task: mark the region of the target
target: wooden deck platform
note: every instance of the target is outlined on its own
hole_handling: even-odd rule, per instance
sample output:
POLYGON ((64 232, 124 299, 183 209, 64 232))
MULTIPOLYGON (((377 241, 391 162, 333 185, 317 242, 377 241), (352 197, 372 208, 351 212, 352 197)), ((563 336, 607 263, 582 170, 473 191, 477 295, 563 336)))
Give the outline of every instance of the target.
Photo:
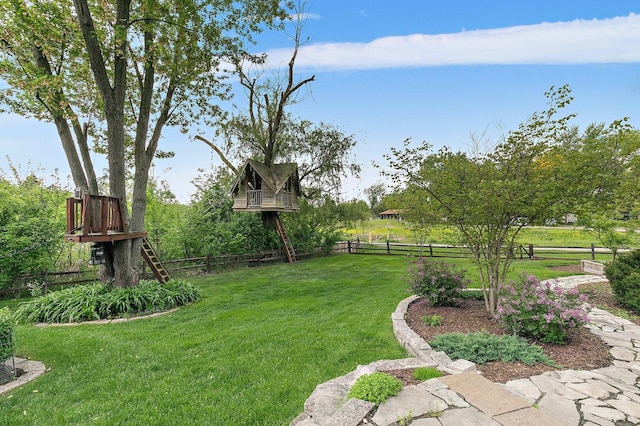
POLYGON ((109 232, 105 235, 100 233, 78 234, 65 234, 64 237, 65 241, 80 243, 84 243, 88 242, 95 243, 100 243, 117 241, 122 240, 140 238, 144 238, 147 236, 147 232, 109 232))
POLYGON ((80 198, 68 198, 66 203, 67 209, 67 229, 64 237, 65 241, 80 243, 103 243, 129 239, 146 238, 147 232, 129 232, 123 219, 120 199, 114 197, 83 194, 80 198))

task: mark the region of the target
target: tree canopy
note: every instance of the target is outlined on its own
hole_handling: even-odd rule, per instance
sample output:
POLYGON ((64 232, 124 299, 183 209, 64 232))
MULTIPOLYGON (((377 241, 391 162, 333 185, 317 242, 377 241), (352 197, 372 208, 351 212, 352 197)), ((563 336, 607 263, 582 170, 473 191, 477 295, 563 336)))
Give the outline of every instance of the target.
POLYGON ((338 127, 324 123, 315 123, 296 117, 288 110, 304 99, 304 91, 315 79, 315 75, 297 76, 295 65, 299 49, 303 43, 302 36, 306 1, 300 1, 294 8, 294 13, 287 22, 293 46, 291 56, 285 70, 278 70, 271 74, 267 72, 265 64, 241 58, 235 62, 235 73, 244 92, 244 105, 239 106, 216 132, 222 142, 220 147, 200 135, 196 137, 211 146, 230 169, 236 171, 233 162, 240 163, 251 158, 270 167, 279 162, 294 162, 298 164, 299 177, 306 198, 321 198, 328 193, 333 195, 340 194, 342 180, 350 174, 358 175, 361 167, 356 161, 352 151, 357 142, 353 135, 345 135, 338 127))
MULTIPOLYGON (((178 126, 185 130, 195 123, 215 123, 222 111, 214 99, 225 99, 230 95, 222 65, 248 57, 247 48, 254 33, 276 24, 285 16, 278 0, 221 2, 210 0, 151 1, 115 0, 90 4, 87 0, 46 1, 0 0, 0 76, 9 86, 0 91, 0 103, 9 111, 55 123, 76 187, 95 194, 97 187, 88 141, 91 136, 108 158, 109 194, 122 200, 126 223, 131 231, 143 231, 146 205, 146 188, 151 164, 157 153, 164 126, 178 126), (130 217, 127 203, 127 177, 134 178, 130 217)), ((114 243, 113 258, 107 256, 107 276, 114 276, 116 285, 125 286, 137 283, 137 263, 141 241, 127 240, 114 243)))

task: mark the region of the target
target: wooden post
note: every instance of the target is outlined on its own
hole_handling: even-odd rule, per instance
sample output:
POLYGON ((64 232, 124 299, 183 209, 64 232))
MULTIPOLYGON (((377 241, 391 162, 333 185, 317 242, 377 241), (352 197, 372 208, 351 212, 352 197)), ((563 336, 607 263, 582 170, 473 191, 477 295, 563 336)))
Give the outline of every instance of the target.
POLYGON ((429 249, 430 257, 433 257, 433 247, 431 243, 429 243, 429 249))
POLYGON ((211 272, 211 255, 209 254, 207 254, 206 261, 206 272, 209 273, 211 272))
POLYGON ((534 258, 534 251, 533 244, 530 243, 529 246, 529 258, 532 259, 534 258))
POLYGON ((522 261, 523 256, 522 254, 523 248, 523 246, 521 245, 519 245, 519 250, 520 258, 522 261))
POLYGON ((90 214, 91 210, 91 199, 89 194, 83 194, 81 203, 83 204, 81 209, 82 213, 82 227, 83 225, 82 235, 88 235, 91 231, 91 218, 90 214))
POLYGON ((348 253, 351 254, 351 240, 348 240, 347 243, 348 253))
POLYGON ((109 212, 108 208, 109 208, 108 202, 106 198, 102 198, 101 200, 100 198, 100 221, 101 231, 102 235, 107 235, 108 231, 108 227, 109 223, 108 222, 109 212))
POLYGON ((591 257, 594 262, 595 260, 595 247, 594 243, 591 243, 591 257))
POLYGON ((390 254, 390 244, 388 240, 387 240, 386 244, 387 248, 387 254, 390 254))

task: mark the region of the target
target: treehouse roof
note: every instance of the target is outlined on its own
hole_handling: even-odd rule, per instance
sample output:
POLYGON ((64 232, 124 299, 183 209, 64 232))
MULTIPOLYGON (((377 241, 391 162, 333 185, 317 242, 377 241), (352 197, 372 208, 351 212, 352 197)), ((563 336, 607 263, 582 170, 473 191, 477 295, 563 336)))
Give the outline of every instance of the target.
POLYGON ((289 178, 292 178, 293 189, 299 193, 299 180, 297 163, 285 163, 275 164, 270 168, 264 164, 254 160, 248 159, 239 170, 238 176, 231 189, 233 194, 244 179, 247 171, 251 170, 255 171, 266 185, 277 194, 284 188, 289 178))

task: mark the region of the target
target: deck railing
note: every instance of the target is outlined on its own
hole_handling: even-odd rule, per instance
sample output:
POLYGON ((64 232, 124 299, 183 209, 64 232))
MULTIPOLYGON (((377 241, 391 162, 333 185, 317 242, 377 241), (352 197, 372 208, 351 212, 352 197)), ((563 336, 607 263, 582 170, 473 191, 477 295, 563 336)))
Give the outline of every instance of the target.
POLYGON ((81 198, 68 198, 66 203, 67 207, 67 234, 78 234, 82 235, 97 234, 106 235, 110 232, 125 232, 125 226, 121 212, 120 204, 120 200, 114 197, 83 194, 81 198))
POLYGON ((262 204, 262 191, 260 190, 248 190, 247 193, 247 206, 250 207, 260 207, 262 204))

